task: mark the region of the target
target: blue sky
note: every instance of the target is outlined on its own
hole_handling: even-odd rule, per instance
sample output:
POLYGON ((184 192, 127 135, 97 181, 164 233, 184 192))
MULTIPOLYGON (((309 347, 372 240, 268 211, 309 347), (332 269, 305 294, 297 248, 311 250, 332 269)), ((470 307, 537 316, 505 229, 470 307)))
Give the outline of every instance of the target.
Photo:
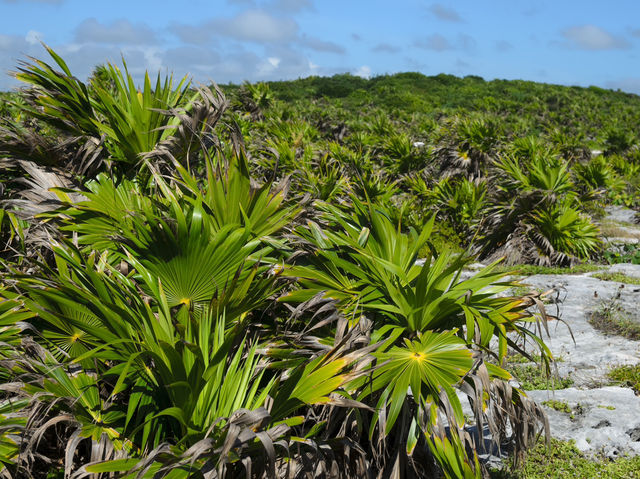
POLYGON ((63 56, 76 76, 85 79, 95 65, 109 61, 119 63, 122 54, 137 79, 145 69, 192 76, 195 81, 217 83, 285 79, 348 72, 366 77, 404 71, 419 71, 428 75, 448 73, 460 76, 472 74, 487 78, 521 79, 580 86, 596 85, 640 94, 640 0, 597 1, 589 0, 522 1, 492 0, 421 1, 407 0, 209 0, 158 1, 138 0, 101 2, 90 0, 0 0, 0 90, 6 90, 18 85, 7 73, 28 55, 43 59, 47 56, 39 41, 45 42, 63 56))

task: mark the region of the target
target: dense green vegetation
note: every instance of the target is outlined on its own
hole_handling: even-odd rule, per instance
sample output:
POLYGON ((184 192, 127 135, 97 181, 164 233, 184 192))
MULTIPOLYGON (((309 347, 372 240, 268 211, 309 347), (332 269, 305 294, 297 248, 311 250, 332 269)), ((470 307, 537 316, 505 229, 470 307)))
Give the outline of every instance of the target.
POLYGON ((613 380, 618 384, 633 388, 636 394, 640 394, 640 365, 628 365, 618 367, 611 370, 608 375, 613 380))
POLYGON ((606 457, 587 457, 576 448, 574 443, 556 440, 552 440, 550 448, 541 443, 531 451, 523 466, 511 471, 505 470, 492 472, 492 479, 577 479, 603 477, 619 479, 632 479, 640 477, 640 456, 630 457, 622 457, 612 460, 606 457))
POLYGON ((596 88, 573 88, 518 81, 484 81, 475 77, 459 78, 443 75, 430 78, 414 72, 365 80, 347 75, 227 88, 239 109, 235 118, 242 128, 250 155, 258 160, 256 172, 266 178, 291 176, 291 188, 323 200, 340 198, 346 190, 391 204, 395 221, 419 228, 431 212, 437 214, 436 238, 445 238, 446 246, 455 251, 470 248, 486 260, 506 255, 508 264, 530 263, 551 266, 565 266, 603 254, 613 261, 616 255, 602 250, 594 221, 607 203, 639 207, 640 158, 637 146, 640 121, 640 97, 596 88))
POLYGON ((632 276, 627 275, 623 273, 594 273, 593 277, 600 279, 604 281, 610 281, 617 282, 634 285, 640 285, 640 278, 632 276))
POLYGON ((510 444, 519 459, 548 428, 544 410, 511 383, 506 354, 537 360, 536 378, 550 373, 552 357, 540 336, 547 315, 535 315, 541 293, 509 296, 519 285, 505 278, 514 272, 497 263, 567 267, 604 256, 594 215, 610 202, 638 208, 640 98, 620 93, 514 82, 408 74, 366 80, 346 75, 267 84, 230 86, 192 89, 187 81, 148 77, 137 87, 125 67, 100 66, 86 84, 75 78, 62 59, 49 50, 52 60, 20 64, 18 76, 26 89, 3 97, 0 136, 2 175, 0 310, 0 459, 5 477, 43 477, 58 472, 77 477, 366 477, 481 477, 484 472, 467 425, 485 425, 499 445, 510 444), (477 257, 489 264, 466 277, 461 274, 477 257), (464 414, 458 392, 468 399, 472 414, 464 414))

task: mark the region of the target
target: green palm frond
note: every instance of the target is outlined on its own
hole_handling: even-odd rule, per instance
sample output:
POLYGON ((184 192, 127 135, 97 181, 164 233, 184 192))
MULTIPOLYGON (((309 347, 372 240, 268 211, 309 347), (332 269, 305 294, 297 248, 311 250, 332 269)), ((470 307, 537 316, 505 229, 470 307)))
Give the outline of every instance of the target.
POLYGON ((177 126, 177 120, 163 112, 173 109, 187 100, 188 84, 186 77, 174 86, 172 77, 162 80, 159 73, 154 86, 146 73, 144 79, 142 89, 138 90, 123 61, 124 73, 118 68, 110 64, 102 69, 103 81, 87 85, 74 77, 64 60, 49 47, 45 46, 47 51, 61 71, 40 60, 31 59, 32 63, 22 62, 16 78, 32 86, 32 91, 29 95, 34 107, 29 111, 33 116, 51 124, 62 131, 84 142, 85 155, 78 170, 83 173, 94 173, 105 168, 107 159, 114 162, 114 168, 120 174, 130 175, 138 172, 142 154, 152 151, 156 145, 171 134, 171 126, 177 126))
POLYGON ((537 210, 532 214, 532 218, 539 230, 538 238, 550 246, 547 255, 556 252, 567 254, 583 259, 587 259, 600 247, 599 230, 592 222, 578 211, 568 205, 564 204, 548 210, 537 210))
MULTIPOLYGON (((393 346, 389 350, 373 353, 381 366, 374 372, 370 385, 365 386, 363 395, 368 395, 379 389, 384 389, 377 408, 387 408, 385 431, 388 435, 392 429, 409 392, 417 405, 429 407, 431 403, 439 404, 441 392, 444 392, 455 413, 456 424, 462 425, 464 421, 461 406, 453 389, 470 370, 473 364, 471 352, 463 340, 455 336, 455 331, 440 333, 426 331, 418 340, 412 341, 405 339, 403 346, 393 346)), ((372 427, 377 423, 375 418, 372 427)))

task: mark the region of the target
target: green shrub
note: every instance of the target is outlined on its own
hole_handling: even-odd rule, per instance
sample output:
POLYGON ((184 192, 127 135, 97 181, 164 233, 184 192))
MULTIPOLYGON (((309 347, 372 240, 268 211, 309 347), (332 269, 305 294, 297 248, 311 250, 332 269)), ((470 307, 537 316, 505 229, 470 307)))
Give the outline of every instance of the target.
POLYGON ((593 458, 588 457, 577 449, 573 441, 561 441, 553 438, 549 448, 542 442, 529 452, 524 462, 520 468, 508 466, 501 470, 493 470, 490 476, 493 479, 579 479, 596 478, 619 479, 640 479, 640 456, 630 457, 621 457, 612 461, 608 458, 601 456, 593 458))
POLYGON ((617 367, 608 372, 608 377, 617 383, 623 385, 630 387, 638 394, 640 394, 640 363, 635 365, 630 365, 617 367))
POLYGON ((567 388, 573 386, 573 379, 558 377, 551 373, 547 372, 544 366, 533 364, 519 365, 508 366, 508 370, 513 374, 520 384, 522 389, 527 390, 554 390, 567 388))

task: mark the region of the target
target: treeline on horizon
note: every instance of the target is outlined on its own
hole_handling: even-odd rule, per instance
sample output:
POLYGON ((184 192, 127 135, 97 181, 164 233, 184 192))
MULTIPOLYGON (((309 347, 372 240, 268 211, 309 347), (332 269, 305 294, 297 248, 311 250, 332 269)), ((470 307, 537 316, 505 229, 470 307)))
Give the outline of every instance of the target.
MULTIPOLYGON (((327 102, 345 109, 362 108, 385 108, 390 113, 402 116, 414 113, 430 113, 435 116, 442 114, 464 111, 499 115, 508 121, 516 121, 518 115, 531 115, 537 123, 532 130, 542 131, 546 126, 559 125, 578 130, 582 126, 596 133, 601 128, 609 129, 623 124, 640 126, 640 96, 619 90, 615 91, 594 86, 567 86, 530 81, 497 79, 488 81, 479 76, 472 75, 461 77, 442 73, 431 77, 418 72, 406 72, 378 76, 368 79, 349 74, 337 74, 330 77, 312 76, 295 80, 266 82, 276 99, 287 103, 304 102, 327 102)), ((225 92, 235 92, 242 86, 235 84, 221 85, 225 92)))

